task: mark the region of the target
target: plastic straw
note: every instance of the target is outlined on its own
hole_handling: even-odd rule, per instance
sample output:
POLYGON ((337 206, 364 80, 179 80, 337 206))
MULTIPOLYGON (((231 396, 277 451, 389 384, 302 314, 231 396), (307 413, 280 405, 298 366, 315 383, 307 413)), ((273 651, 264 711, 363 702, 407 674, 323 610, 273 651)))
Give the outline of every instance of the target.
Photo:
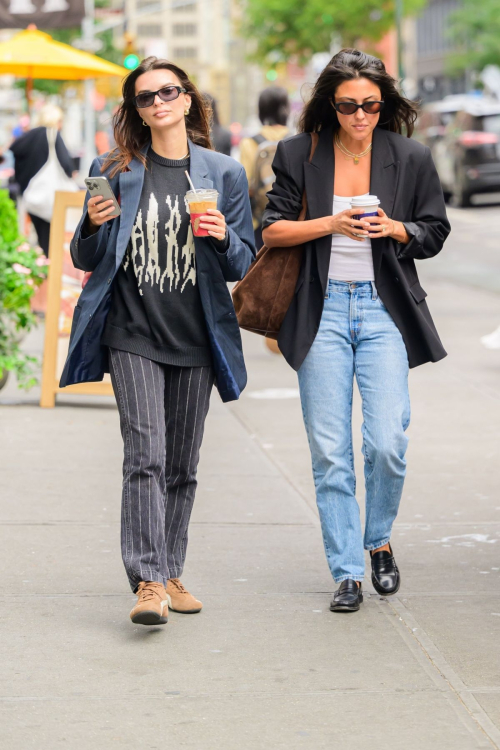
POLYGON ((197 191, 193 183, 187 170, 185 170, 185 174, 193 191, 193 192, 197 193, 197 191))

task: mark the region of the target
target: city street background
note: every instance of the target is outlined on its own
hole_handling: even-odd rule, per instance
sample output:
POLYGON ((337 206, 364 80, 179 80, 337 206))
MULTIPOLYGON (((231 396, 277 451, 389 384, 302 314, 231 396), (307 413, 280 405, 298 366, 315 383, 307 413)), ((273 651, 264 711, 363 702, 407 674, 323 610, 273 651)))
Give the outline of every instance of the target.
MULTIPOLYGON (((205 604, 199 616, 171 614, 166 628, 135 628, 127 618, 133 602, 118 553, 122 448, 114 400, 60 396, 55 410, 40 410, 36 388, 24 395, 11 381, 0 394, 1 547, 3 576, 0 642, 2 746, 14 750, 29 748, 180 748, 210 750, 301 748, 467 750, 500 747, 500 499, 497 486, 500 461, 500 351, 486 351, 479 339, 500 324, 500 259, 497 234, 500 214, 500 195, 497 204, 450 210, 452 233, 440 257, 418 263, 419 275, 449 357, 411 371, 412 412, 407 483, 392 540, 403 581, 397 596, 382 600, 366 580, 367 600, 358 614, 342 616, 328 611, 333 585, 324 557, 295 374, 279 356, 270 354, 261 338, 246 334, 244 340, 250 383, 239 401, 225 407, 214 392, 206 430, 184 582, 205 604)), ((359 400, 355 402, 354 430, 360 506, 363 502, 359 400)), ((29 351, 42 354, 42 326, 25 341, 29 351)))
MULTIPOLYGON (((0 542, 3 582, 0 592, 0 749, 85 750, 92 748, 182 750, 500 750, 500 242, 500 191, 500 161, 500 0, 307 0, 0 0, 0 542), (358 614, 332 614, 329 609, 334 585, 325 558, 295 373, 255 335, 243 334, 249 382, 239 401, 224 405, 214 390, 206 430, 183 584, 205 604, 200 615, 171 614, 164 628, 132 625, 128 613, 137 600, 129 588, 120 557, 120 516, 123 449, 114 397, 58 394, 55 408, 40 408, 40 386, 21 391, 11 371, 3 388, 6 365, 23 373, 24 357, 15 353, 19 335, 24 352, 43 360, 47 287, 30 296, 47 269, 36 249, 43 237, 26 216, 20 167, 23 142, 32 166, 42 150, 26 146, 37 127, 58 127, 68 151, 64 168, 82 190, 92 158, 114 147, 113 119, 121 100, 122 77, 149 55, 165 58, 184 69, 200 91, 215 98, 221 123, 211 129, 215 147, 242 161, 249 177, 256 166, 253 136, 282 138, 285 122, 259 116, 259 94, 270 86, 289 96, 288 134, 296 133, 298 118, 321 71, 342 47, 356 47, 380 57, 402 93, 420 104, 415 137, 430 148, 448 202, 452 233, 439 257, 416 263, 433 317, 449 357, 410 371, 412 408, 407 481, 391 541, 403 580, 398 595, 384 599, 375 593, 367 574, 364 602, 358 614), (28 326, 31 305, 40 322, 26 337, 12 322, 28 326), (497 329, 498 337, 489 350, 480 340, 497 329)), ((61 368, 81 281, 68 253, 52 243, 52 259, 62 250, 63 288, 54 295, 54 326, 46 330, 56 338, 61 368)), ((360 399, 356 391, 353 426, 359 502, 364 516, 360 399)))

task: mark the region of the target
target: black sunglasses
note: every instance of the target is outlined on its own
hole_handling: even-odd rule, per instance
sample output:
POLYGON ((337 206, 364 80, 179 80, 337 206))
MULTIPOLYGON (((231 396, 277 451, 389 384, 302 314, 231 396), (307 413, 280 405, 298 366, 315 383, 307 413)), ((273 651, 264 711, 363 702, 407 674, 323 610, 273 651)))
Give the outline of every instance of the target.
POLYGON ((164 102, 172 101, 178 98, 181 93, 187 93, 186 89, 179 86, 174 86, 170 85, 162 88, 154 92, 143 92, 134 97, 132 101, 137 108, 143 108, 151 106, 154 103, 156 95, 164 102))
POLYGON ((362 104, 357 104, 353 102, 332 102, 335 109, 343 115, 354 115, 360 107, 366 114, 375 114, 380 112, 384 105, 384 101, 369 101, 362 104))

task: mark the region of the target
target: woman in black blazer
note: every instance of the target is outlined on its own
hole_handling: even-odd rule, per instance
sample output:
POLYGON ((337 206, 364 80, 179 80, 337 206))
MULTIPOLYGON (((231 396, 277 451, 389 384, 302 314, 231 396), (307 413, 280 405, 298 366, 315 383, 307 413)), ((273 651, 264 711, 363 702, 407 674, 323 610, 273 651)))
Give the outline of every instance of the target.
POLYGON ((408 368, 447 356, 430 315, 413 261, 432 257, 440 251, 450 230, 439 180, 428 148, 410 138, 416 116, 416 105, 402 96, 381 60, 354 49, 346 49, 336 54, 320 75, 302 115, 298 134, 279 143, 273 166, 276 177, 263 222, 265 245, 275 247, 304 243, 305 253, 295 293, 277 342, 288 363, 298 371, 303 414, 311 450, 315 484, 326 554, 334 580, 340 585, 330 605, 333 611, 357 611, 363 599, 364 549, 370 550, 373 586, 382 596, 397 592, 401 581, 390 543, 391 528, 397 514, 405 477, 406 430, 409 423, 408 368), (363 444, 366 490, 366 525, 362 534, 355 492, 351 420, 354 375, 357 381, 363 404, 363 444), (364 209, 350 207, 353 198, 371 205, 377 197, 381 204, 375 215, 359 218, 364 209), (308 210, 305 221, 297 222, 305 192, 308 210), (312 132, 319 134, 317 147, 310 161, 312 132))

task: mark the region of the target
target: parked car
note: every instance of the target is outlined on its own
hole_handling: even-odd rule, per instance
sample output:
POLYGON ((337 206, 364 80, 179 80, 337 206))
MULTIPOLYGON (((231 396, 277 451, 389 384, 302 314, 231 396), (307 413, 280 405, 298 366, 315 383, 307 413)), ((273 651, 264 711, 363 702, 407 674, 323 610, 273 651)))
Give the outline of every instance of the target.
POLYGON ((447 126, 444 136, 433 149, 433 155, 445 196, 453 197, 457 205, 463 207, 471 205, 471 195, 478 193, 500 192, 500 101, 477 98, 466 103, 455 115, 447 126))
POLYGON ((435 144, 446 136, 446 128, 456 114, 461 109, 470 101, 477 98, 464 94, 450 95, 439 101, 429 103, 424 105, 421 110, 416 125, 416 137, 433 151, 435 144))

